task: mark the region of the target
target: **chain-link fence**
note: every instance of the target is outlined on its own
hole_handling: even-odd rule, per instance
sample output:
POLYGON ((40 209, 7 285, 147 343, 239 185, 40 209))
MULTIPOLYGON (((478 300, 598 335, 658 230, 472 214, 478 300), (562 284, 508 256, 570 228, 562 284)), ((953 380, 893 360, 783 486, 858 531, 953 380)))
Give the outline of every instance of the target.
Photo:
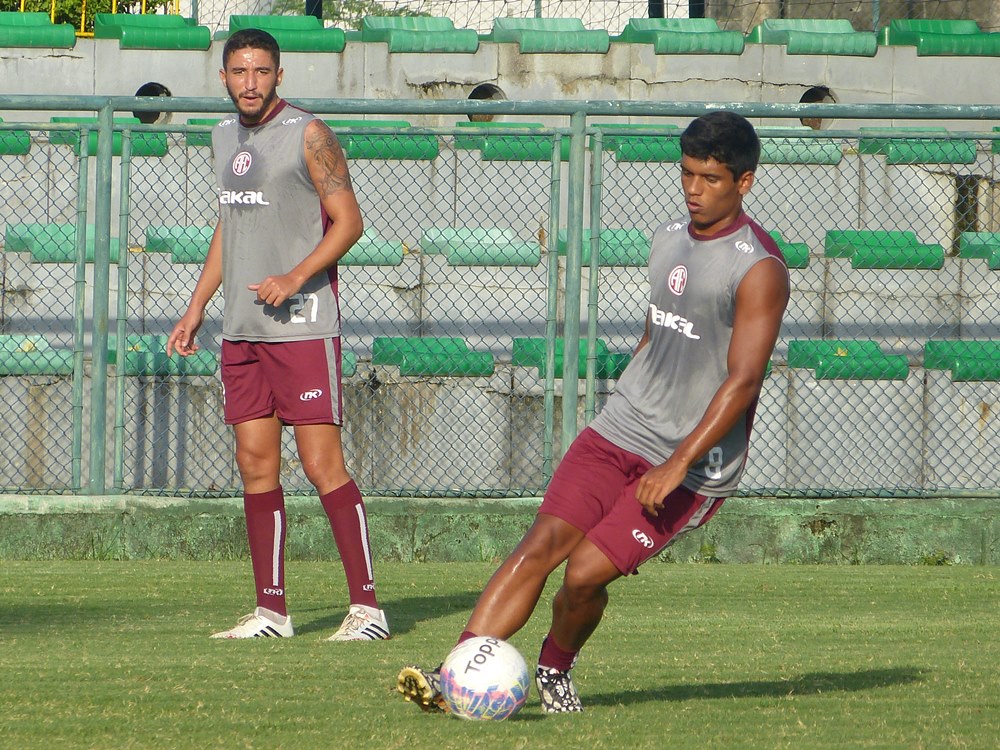
MULTIPOLYGON (((654 227, 686 216, 679 180, 679 126, 649 117, 641 127, 594 121, 577 130, 534 123, 470 123, 450 129, 328 119, 344 146, 366 223, 365 236, 340 264, 347 465, 365 492, 382 494, 511 496, 540 494, 573 428, 563 420, 575 414, 578 429, 599 409, 641 335, 648 295, 645 264, 654 227), (571 145, 584 139, 583 165, 571 158, 571 145)), ((761 397, 744 494, 922 494, 963 491, 994 495, 1000 482, 997 454, 1000 399, 1000 229, 994 201, 998 154, 991 134, 891 130, 835 133, 765 127, 763 157, 746 211, 775 234, 791 265, 792 299, 761 397)), ((66 131, 0 124, 3 217, 2 418, 8 447, 0 481, 10 492, 75 491, 94 486, 94 466, 105 465, 104 483, 116 492, 231 494, 239 491, 231 431, 223 424, 217 356, 221 331, 221 293, 208 310, 197 359, 167 358, 162 347, 196 283, 217 215, 209 126, 118 126, 110 190, 87 168, 98 145, 66 131), (112 207, 107 356, 95 357, 90 332, 100 329, 94 277, 101 240, 93 218, 108 203, 112 207), (107 396, 102 405, 92 398, 106 359, 107 396)), ((310 491, 287 430, 282 482, 288 491, 310 491)))

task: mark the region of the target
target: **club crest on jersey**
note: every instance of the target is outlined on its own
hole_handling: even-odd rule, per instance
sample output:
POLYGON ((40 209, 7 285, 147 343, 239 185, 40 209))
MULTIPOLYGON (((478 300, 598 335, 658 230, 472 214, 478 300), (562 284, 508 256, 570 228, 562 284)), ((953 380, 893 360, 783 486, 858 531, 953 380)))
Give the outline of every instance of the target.
POLYGON ((673 294, 678 296, 682 295, 686 286, 688 275, 687 267, 683 265, 677 265, 670 273, 668 277, 668 287, 673 294))
POLYGON ((735 243, 736 249, 745 254, 753 253, 755 249, 753 245, 745 241, 742 240, 735 243))
POLYGON ((246 151, 241 151, 233 158, 232 165, 232 170, 235 175, 240 176, 246 175, 252 165, 252 157, 250 153, 246 151))

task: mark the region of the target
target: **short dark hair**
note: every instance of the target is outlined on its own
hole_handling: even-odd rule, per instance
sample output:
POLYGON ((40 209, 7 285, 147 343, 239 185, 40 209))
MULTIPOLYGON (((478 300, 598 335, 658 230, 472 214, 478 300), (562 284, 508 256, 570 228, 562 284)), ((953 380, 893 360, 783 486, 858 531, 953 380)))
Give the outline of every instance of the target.
POLYGON ((711 158, 724 165, 732 172, 735 181, 746 172, 753 172, 757 169, 761 148, 760 141, 753 127, 747 119, 737 113, 726 111, 715 111, 697 118, 691 122, 681 135, 680 141, 682 154, 704 161, 711 158))
POLYGON ((273 58, 275 67, 280 67, 280 52, 278 44, 274 37, 267 32, 259 29, 250 28, 239 30, 231 35, 224 46, 222 60, 224 69, 231 55, 238 50, 250 48, 263 50, 270 53, 273 58))

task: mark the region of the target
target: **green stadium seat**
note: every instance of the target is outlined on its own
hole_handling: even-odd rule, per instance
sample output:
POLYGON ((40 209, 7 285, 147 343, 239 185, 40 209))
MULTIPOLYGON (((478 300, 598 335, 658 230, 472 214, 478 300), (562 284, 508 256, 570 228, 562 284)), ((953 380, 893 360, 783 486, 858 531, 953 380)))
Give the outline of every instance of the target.
POLYGON ((405 121, 326 120, 326 124, 335 131, 347 157, 351 159, 386 160, 417 160, 430 161, 436 159, 440 152, 438 137, 430 134, 388 132, 384 132, 388 129, 398 130, 411 127, 410 123, 405 121))
POLYGON ((43 335, 31 334, 2 334, 0 338, 0 376, 55 375, 71 375, 74 368, 74 351, 67 349, 54 349, 43 335))
MULTIPOLYGON (((162 157, 166 155, 168 148, 167 134, 162 132, 131 131, 131 156, 136 157, 162 157)), ((76 155, 81 155, 82 134, 80 130, 51 130, 49 134, 50 143, 54 145, 71 145, 76 155)), ((50 121, 56 123, 97 124, 98 117, 68 116, 53 116, 50 121)), ((88 143, 88 155, 96 158, 98 146, 98 130, 94 128, 89 130, 88 143)), ((117 130, 112 133, 112 151, 114 156, 122 156, 123 133, 117 130)), ((113 118, 114 125, 141 125, 139 118, 122 116, 113 118)))
POLYGON ((466 122, 462 121, 455 124, 458 128, 471 131, 467 134, 462 132, 455 136, 454 145, 457 150, 483 150, 490 138, 497 137, 494 131, 515 130, 530 130, 541 129, 545 127, 542 123, 530 122, 503 122, 497 123, 473 121, 466 122), (489 133, 479 132, 478 131, 489 130, 489 133))
POLYGON ((914 233, 909 231, 875 230, 829 230, 826 235, 824 256, 828 258, 850 258, 853 269, 896 269, 939 270, 944 265, 944 248, 938 244, 923 244, 918 242, 914 233))
POLYGON ((357 355, 353 352, 345 350, 341 352, 342 377, 351 377, 355 375, 357 371, 357 355))
POLYGON ((596 375, 597 378, 606 379, 618 379, 624 371, 631 360, 632 356, 631 352, 618 353, 620 352, 609 352, 606 356, 598 359, 598 369, 596 375))
POLYGON ((982 31, 976 21, 968 19, 944 20, 932 19, 897 19, 882 28, 879 33, 879 43, 888 46, 914 46, 918 56, 1000 56, 1000 33, 987 33, 982 31))
MULTIPOLYGON (((124 372, 125 376, 211 376, 218 370, 218 355, 206 349, 200 349, 192 355, 184 357, 176 353, 169 357, 166 352, 167 334, 131 334, 126 336, 124 372)), ((108 364, 115 367, 118 363, 117 338, 116 334, 108 334, 108 364)))
MULTIPOLYGON (((600 266, 643 267, 648 263, 650 240, 642 230, 630 228, 602 228, 600 234, 598 259, 600 266)), ((584 227, 582 235, 582 265, 590 265, 592 240, 592 231, 584 227)), ((568 230, 560 228, 557 239, 557 253, 564 257, 567 252, 568 230)))
MULTIPOLYGON (((211 131, 204 132, 200 131, 192 131, 186 128, 185 133, 185 142, 188 147, 196 147, 211 146, 212 140, 211 131)), ((187 124, 197 126, 215 126, 220 120, 219 118, 187 118, 187 124)))
POLYGON ((118 39, 120 49, 152 49, 175 50, 191 49, 206 50, 211 46, 211 32, 207 26, 199 26, 194 19, 186 18, 176 14, 165 14, 97 13, 94 17, 94 39, 118 39))
POLYGON ((912 270, 939 270, 944 266, 945 250, 939 243, 924 243, 904 247, 865 245, 859 246, 851 257, 851 266, 856 269, 889 269, 912 270))
POLYGON ((342 52, 347 44, 344 30, 337 28, 325 28, 321 20, 311 15, 252 15, 238 14, 229 16, 229 30, 215 33, 216 39, 224 39, 239 30, 247 28, 257 28, 268 32, 276 39, 282 52, 342 52))
POLYGON ((807 243, 790 243, 785 241, 777 231, 773 231, 769 234, 775 241, 785 258, 786 264, 789 269, 803 269, 808 267, 810 256, 810 249, 807 243))
MULTIPOLYGON (((77 225, 61 223, 19 223, 8 224, 5 233, 5 249, 9 252, 29 252, 36 263, 76 263, 77 225)), ((95 256, 95 230, 93 225, 86 225, 86 262, 93 263, 95 256)), ((112 237, 110 251, 112 263, 118 262, 120 244, 117 238, 112 237)))
POLYGON ((680 144, 680 132, 675 135, 647 136, 639 135, 611 136, 613 140, 610 148, 614 153, 615 161, 622 162, 675 163, 680 162, 682 155, 680 144))
POLYGON ((441 254, 447 255, 451 248, 465 243, 484 244, 504 244, 516 241, 516 237, 510 229, 490 227, 432 227, 423 230, 419 243, 422 254, 430 255, 441 254))
POLYGON ((680 127, 672 124, 621 124, 599 123, 592 126, 602 132, 602 150, 613 153, 617 162, 679 162, 681 157, 680 142, 680 127))
MULTIPOLYGON (((467 135, 463 133, 455 135, 455 148, 461 150, 479 150, 483 161, 551 161, 553 153, 553 135, 532 135, 528 133, 505 133, 510 130, 536 130, 545 127, 539 123, 529 123, 507 122, 499 123, 472 121, 455 123, 460 129, 487 131, 477 133, 471 132, 467 135)), ((569 159, 570 141, 568 137, 561 140, 560 158, 565 161, 569 159)))
POLYGON ((722 31, 714 18, 631 18, 620 35, 612 39, 613 43, 652 44, 656 54, 726 54, 739 55, 744 51, 745 41, 741 33, 737 31, 722 31))
POLYGON ((990 259, 1000 248, 1000 232, 961 232, 959 246, 959 257, 966 258, 977 258, 990 259))
POLYGON ((746 43, 784 45, 788 54, 864 56, 873 57, 877 50, 877 40, 874 34, 856 31, 847 19, 785 19, 771 18, 763 21, 751 30, 746 39, 746 43))
POLYGON ((422 252, 429 255, 445 254, 451 266, 483 265, 496 266, 533 266, 541 263, 541 248, 539 242, 519 240, 510 229, 490 227, 436 227, 426 229, 421 233, 420 246, 422 252))
POLYGON ((878 342, 867 340, 823 340, 793 340, 789 342, 788 355, 788 367, 793 368, 813 369, 816 379, 906 380, 910 368, 905 355, 888 355, 881 351, 878 342))
POLYGON ((991 381, 1000 380, 1000 340, 967 340, 928 340, 924 346, 924 365, 927 369, 942 370, 950 370, 954 381, 991 381))
POLYGON ((373 342, 372 363, 376 365, 392 365, 400 367, 400 374, 406 376, 446 376, 451 377, 474 376, 480 377, 492 375, 496 369, 491 353, 470 350, 464 339, 453 337, 376 337, 373 342))
POLYGON ((378 235, 375 230, 366 229, 356 244, 338 261, 338 265, 345 266, 361 266, 374 265, 397 266, 402 263, 405 251, 402 243, 396 240, 387 240, 378 235))
POLYGON ((1000 359, 1000 340, 994 339, 952 339, 948 340, 928 340, 924 346, 924 366, 929 369, 949 369, 956 359, 988 359, 995 360, 1000 359))
POLYGON ((474 29, 456 29, 451 19, 439 17, 419 16, 366 16, 362 18, 361 40, 365 42, 381 42, 387 44, 389 53, 475 53, 479 46, 479 37, 474 29))
POLYGON ((47 12, 33 12, 1 11, 0 16, 0 47, 53 48, 71 49, 75 46, 76 34, 73 25, 67 23, 53 24, 47 12))
MULTIPOLYGON (((0 155, 25 155, 30 153, 31 143, 30 131, 17 129, 0 129, 0 155)), ((0 123, 3 123, 3 118, 0 118, 0 123)))
POLYGON ((757 126, 756 130, 761 140, 760 164, 809 164, 838 165, 843 157, 843 150, 839 143, 825 139, 813 137, 769 136, 768 131, 779 131, 798 130, 812 134, 813 129, 805 126, 791 128, 787 127, 757 126))
POLYGON ((970 164, 976 162, 976 145, 973 139, 950 139, 946 128, 903 127, 899 128, 877 128, 861 127, 862 136, 858 142, 858 153, 863 154, 880 154, 886 156, 886 164, 970 164), (925 137, 917 138, 911 137, 918 134, 925 135, 935 135, 940 133, 945 137, 939 138, 925 137))
POLYGON ((492 31, 485 40, 501 43, 517 43, 521 54, 546 53, 607 53, 610 47, 610 34, 605 30, 588 30, 581 20, 576 18, 529 18, 499 17, 494 20, 492 31))
POLYGON ((911 231, 877 230, 828 230, 825 237, 825 249, 824 256, 830 258, 849 258, 861 245, 870 244, 881 246, 906 247, 918 244, 915 233, 911 231))
POLYGON ((146 228, 146 252, 171 254, 173 263, 181 264, 199 264, 204 263, 215 228, 214 226, 165 226, 151 225, 146 228))
MULTIPOLYGON (((546 377, 546 358, 547 346, 545 337, 514 337, 512 349, 512 366, 537 367, 538 377, 542 378, 546 377)), ((621 354, 609 352, 607 343, 602 339, 597 339, 595 349, 597 360, 597 376, 614 377, 611 373, 620 373, 627 362, 621 354)), ((565 340, 560 338, 555 341, 555 378, 562 378, 565 352, 565 340)), ((586 377, 588 345, 585 339, 579 339, 578 377, 586 377)))

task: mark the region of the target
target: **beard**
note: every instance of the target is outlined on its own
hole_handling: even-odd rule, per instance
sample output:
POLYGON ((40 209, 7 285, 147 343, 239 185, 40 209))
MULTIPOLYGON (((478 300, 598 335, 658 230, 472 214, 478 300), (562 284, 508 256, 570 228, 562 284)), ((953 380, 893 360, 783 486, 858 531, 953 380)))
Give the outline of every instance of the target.
POLYGON ((241 120, 248 124, 257 123, 269 112, 277 99, 277 94, 274 89, 267 95, 259 95, 255 98, 251 100, 244 99, 238 94, 234 94, 230 89, 229 94, 240 116, 241 120))

